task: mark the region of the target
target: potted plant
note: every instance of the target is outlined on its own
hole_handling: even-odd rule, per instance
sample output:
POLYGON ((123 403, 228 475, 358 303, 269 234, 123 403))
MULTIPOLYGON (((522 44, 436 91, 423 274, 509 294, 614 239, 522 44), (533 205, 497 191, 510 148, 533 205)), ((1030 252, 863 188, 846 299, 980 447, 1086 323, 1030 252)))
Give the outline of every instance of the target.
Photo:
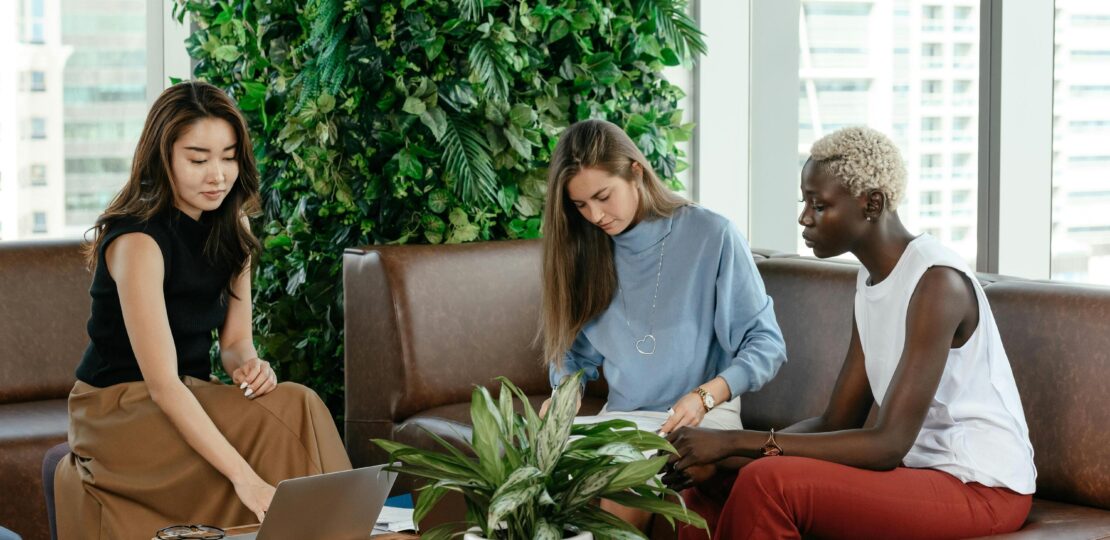
POLYGON ((394 470, 428 480, 417 495, 413 519, 419 522, 448 491, 460 492, 466 502, 466 522, 441 525, 422 533, 422 539, 447 539, 468 528, 467 538, 560 540, 569 535, 576 539, 612 539, 645 538, 639 530, 600 508, 595 502, 601 498, 664 516, 673 527, 675 519, 705 529, 705 520, 682 505, 664 499, 664 495, 678 496, 655 477, 675 449, 661 436, 637 429, 633 422, 614 420, 576 426, 573 422, 581 392, 581 371, 558 387, 546 416, 540 419, 521 390, 503 377, 496 402, 485 388, 477 387, 473 393, 471 407, 473 434, 467 453, 429 431, 429 435, 443 447, 443 451, 422 450, 393 441, 377 439, 373 441, 391 454, 391 461, 400 463, 394 470), (514 396, 522 402, 523 415, 514 411, 514 396), (661 455, 646 456, 661 450, 661 455))

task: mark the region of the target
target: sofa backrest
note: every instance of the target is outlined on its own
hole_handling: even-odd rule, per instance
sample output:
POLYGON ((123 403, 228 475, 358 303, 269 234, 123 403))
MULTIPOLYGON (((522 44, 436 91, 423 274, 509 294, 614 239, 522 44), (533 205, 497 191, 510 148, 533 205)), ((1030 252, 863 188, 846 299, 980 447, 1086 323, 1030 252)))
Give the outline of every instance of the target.
POLYGON ((751 429, 781 428, 802 419, 818 415, 824 410, 848 348, 852 326, 852 302, 858 265, 807 259, 773 257, 756 261, 767 291, 772 298, 776 316, 785 340, 788 359, 776 376, 760 390, 743 396, 741 412, 744 425, 751 429))
POLYGON ((504 376, 529 394, 548 393, 550 388, 535 339, 539 328, 541 243, 534 241, 505 241, 446 246, 381 246, 347 250, 344 257, 344 276, 346 381, 349 395, 353 391, 373 393, 372 399, 347 397, 347 415, 350 420, 399 420, 437 406, 469 401, 474 384, 496 387, 495 377, 504 376))
POLYGON ((1110 328, 1110 288, 1045 282, 999 282, 985 288, 1021 395, 1034 449, 1039 497, 1110 509, 1110 328))
POLYGON ((9 242, 0 243, 0 404, 66 397, 75 380, 75 369, 88 342, 86 327, 91 305, 89 290, 92 275, 87 271, 81 252, 81 242, 76 240, 61 241, 9 242))

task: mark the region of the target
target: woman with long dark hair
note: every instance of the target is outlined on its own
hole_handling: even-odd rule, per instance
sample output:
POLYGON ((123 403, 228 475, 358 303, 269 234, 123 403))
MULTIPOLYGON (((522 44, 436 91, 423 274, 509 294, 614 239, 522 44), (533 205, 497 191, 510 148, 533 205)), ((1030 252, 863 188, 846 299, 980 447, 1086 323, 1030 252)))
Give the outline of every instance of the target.
MULTIPOLYGON (((602 367, 610 390, 605 412, 634 419, 643 428, 668 432, 687 425, 737 430, 740 426, 739 395, 758 389, 773 377, 785 359, 785 346, 775 316, 745 239, 728 219, 694 204, 665 187, 629 136, 614 124, 599 119, 575 123, 561 135, 550 162, 544 226, 543 299, 544 356, 553 386, 581 368, 594 380, 602 367)), ((637 526, 645 526, 647 515, 604 501, 602 506, 637 526)))
POLYGON ((137 146, 128 182, 97 221, 87 255, 93 272, 90 343, 76 371, 77 381, 69 397, 71 453, 57 467, 55 481, 59 538, 146 539, 167 525, 201 523, 225 527, 263 519, 278 482, 284 479, 351 468, 329 412, 312 390, 292 383, 279 383, 269 363, 259 358, 253 343, 250 260, 260 247, 246 221, 258 208, 258 175, 246 123, 230 98, 218 88, 202 82, 182 82, 164 91, 152 106, 137 146), (211 382, 210 360, 213 332, 217 332, 221 360, 235 386, 211 382))

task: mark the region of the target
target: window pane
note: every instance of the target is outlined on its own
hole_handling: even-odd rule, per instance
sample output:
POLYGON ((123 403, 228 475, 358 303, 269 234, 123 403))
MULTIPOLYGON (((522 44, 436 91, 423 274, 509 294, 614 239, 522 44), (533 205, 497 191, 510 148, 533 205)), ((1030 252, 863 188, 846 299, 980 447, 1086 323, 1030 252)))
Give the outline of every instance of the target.
MULTIPOLYGON (((974 267, 976 255, 979 1, 951 0, 864 2, 829 2, 822 0, 802 0, 801 23, 799 165, 808 157, 810 146, 818 138, 846 125, 867 125, 888 134, 901 149, 909 175, 907 190, 897 211, 902 220, 913 233, 929 233, 962 255, 974 267)), ((799 237, 798 252, 810 254, 799 237)))
POLYGON ((1110 285, 1110 3, 1078 0, 1056 0, 1054 121, 1053 148, 1052 278, 1110 285))
POLYGON ((80 236, 88 229, 128 178, 132 155, 145 118, 146 105, 146 0, 117 0, 107 3, 96 0, 18 0, 10 3, 0 2, 0 19, 14 16, 19 30, 14 55, 26 62, 0 61, 0 80, 21 80, 14 95, 17 118, 0 118, 0 122, 18 126, 16 137, 0 140, 5 155, 15 156, 14 163, 0 163, 0 175, 19 180, 6 183, 0 213, 2 240, 17 240, 31 236, 64 237, 80 236))

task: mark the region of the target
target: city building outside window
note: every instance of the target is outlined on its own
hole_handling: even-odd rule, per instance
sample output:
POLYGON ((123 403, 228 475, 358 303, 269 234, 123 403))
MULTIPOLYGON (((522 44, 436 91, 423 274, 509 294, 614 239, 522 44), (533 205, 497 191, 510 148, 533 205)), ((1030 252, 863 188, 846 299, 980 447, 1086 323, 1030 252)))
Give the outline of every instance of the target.
MULTIPOLYGON (((829 2, 825 0, 801 0, 800 25, 799 164, 803 163, 814 140, 846 125, 867 125, 890 135, 903 154, 908 172, 908 189, 897 212, 911 231, 929 233, 953 249, 975 267, 978 202, 978 68, 979 4, 961 0, 893 0, 882 2, 829 2), (954 205, 954 196, 962 203, 954 205)), ((798 253, 810 254, 799 239, 798 253)))
POLYGON ((1053 126, 1053 146, 1051 275, 1054 279, 1110 285, 1110 145, 1110 44, 1110 2, 1075 0, 1056 0, 1053 126))
POLYGON ((30 120, 30 138, 35 139, 47 139, 46 123, 46 119, 42 117, 32 117, 30 120))
POLYGON ((47 216, 45 212, 36 212, 38 211, 32 213, 32 227, 31 232, 34 234, 43 234, 47 233, 47 216))
POLYGON ((47 185, 46 168, 46 164, 32 164, 30 168, 30 185, 39 187, 47 185))
POLYGON ((30 78, 30 90, 33 92, 42 92, 46 91, 45 72, 35 70, 37 71, 31 71, 30 78))
MULTIPOLYGON (((0 0, 0 21, 16 21, 17 50, 35 52, 23 56, 26 62, 0 62, 0 80, 18 80, 18 91, 38 93, 34 98, 24 98, 14 109, 18 116, 0 119, 0 124, 15 123, 17 138, 0 140, 1 154, 14 156, 15 163, 4 169, 15 173, 20 182, 6 182, 4 196, 6 200, 31 200, 49 219, 49 234, 53 237, 78 237, 89 228, 127 179, 132 157, 147 111, 148 61, 147 8, 160 3, 147 0, 114 0, 108 3, 96 0, 0 0), (20 190, 35 190, 24 196, 20 190)), ((4 203, 0 208, 0 222, 7 224, 4 241, 19 240, 34 230, 30 209, 4 203)), ((160 35, 164 30, 161 21, 150 29, 160 35)), ((163 56, 182 52, 165 50, 152 53, 163 56)))
POLYGON ((35 44, 40 44, 45 43, 45 17, 44 0, 30 0, 31 7, 29 24, 30 30, 29 42, 35 44))

